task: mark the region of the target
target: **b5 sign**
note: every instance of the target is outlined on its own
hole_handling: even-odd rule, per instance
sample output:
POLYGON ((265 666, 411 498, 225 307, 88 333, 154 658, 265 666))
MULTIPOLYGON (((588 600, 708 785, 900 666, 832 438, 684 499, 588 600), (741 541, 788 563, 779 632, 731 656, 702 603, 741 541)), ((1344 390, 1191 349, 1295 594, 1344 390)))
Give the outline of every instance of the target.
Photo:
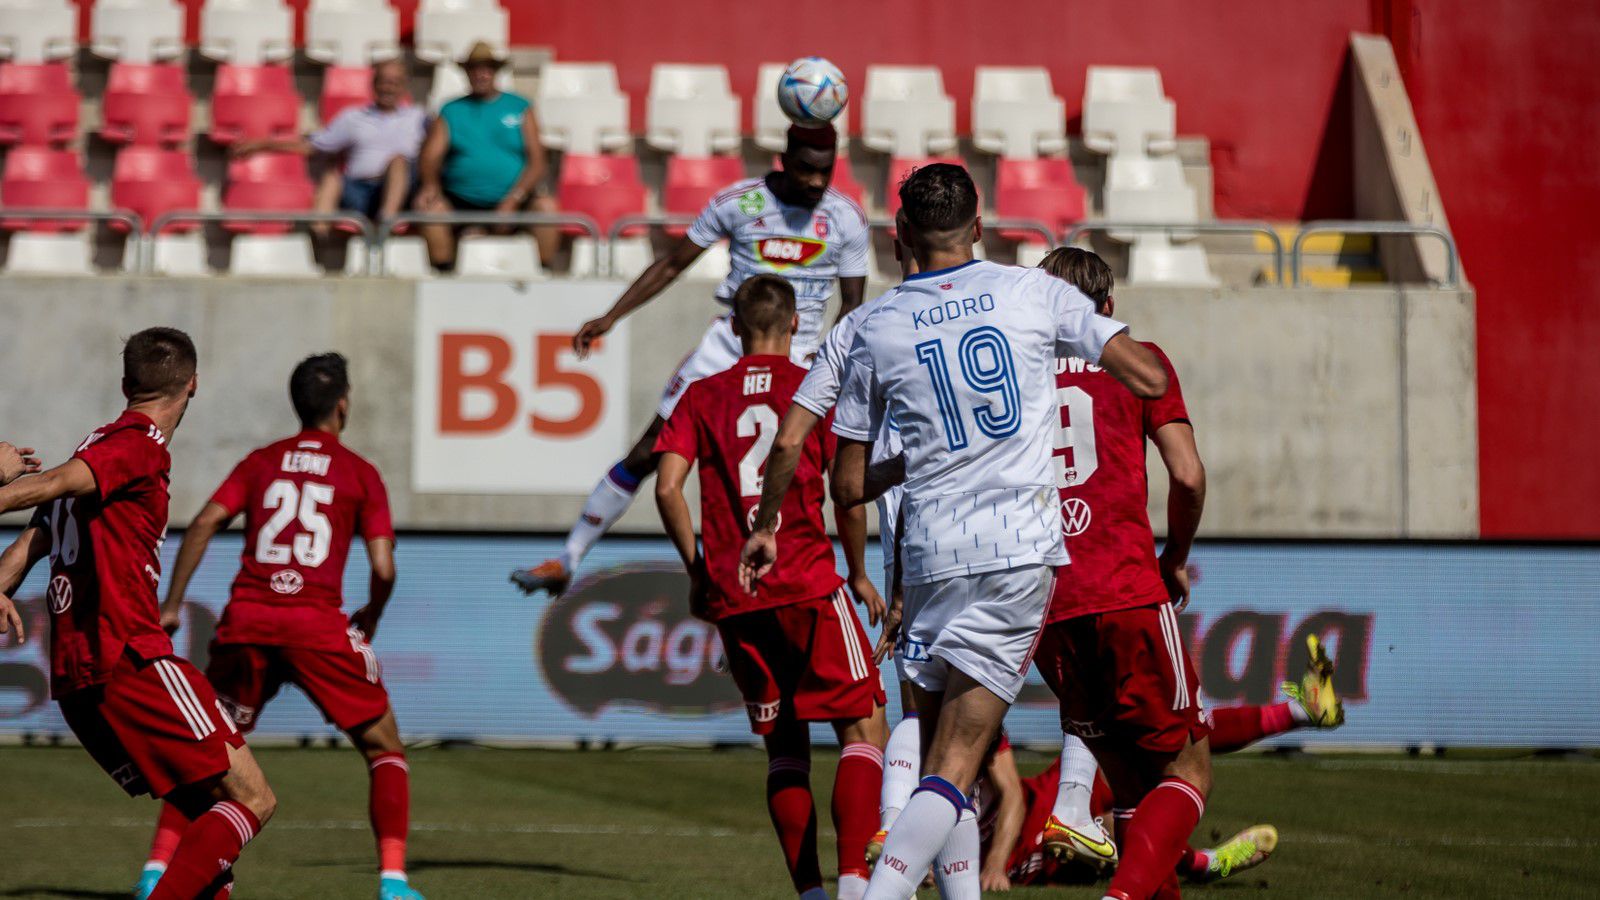
POLYGON ((608 334, 586 359, 578 360, 570 342, 582 323, 606 311, 622 287, 612 282, 567 282, 559 284, 425 283, 418 287, 416 344, 413 489, 419 492, 577 494, 602 471, 604 461, 619 457, 626 449, 628 362, 627 324, 608 334))

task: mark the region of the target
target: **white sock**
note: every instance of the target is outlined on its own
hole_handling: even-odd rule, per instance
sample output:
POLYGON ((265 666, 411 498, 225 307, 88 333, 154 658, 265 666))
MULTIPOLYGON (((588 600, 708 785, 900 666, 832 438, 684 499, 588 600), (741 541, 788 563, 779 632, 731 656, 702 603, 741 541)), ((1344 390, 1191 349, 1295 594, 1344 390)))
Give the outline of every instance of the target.
POLYGON ((934 861, 933 868, 936 885, 943 900, 980 900, 980 837, 977 817, 972 808, 964 811, 934 861))
POLYGON ((958 821, 959 813, 966 809, 966 798, 950 783, 934 775, 922 780, 922 787, 913 794, 887 837, 883 854, 874 868, 864 900, 907 900, 912 897, 934 859, 944 847, 958 821))
POLYGON ((1287 704, 1292 720, 1298 725, 1304 726, 1311 724, 1311 716, 1303 704, 1299 702, 1289 702, 1287 704))
POLYGON ((142 872, 159 872, 164 873, 167 868, 167 864, 162 862, 154 861, 149 861, 144 864, 142 872))
POLYGON ((855 874, 845 874, 839 876, 837 887, 837 900, 860 900, 864 898, 868 883, 867 879, 855 874))
POLYGON ((829 896, 824 888, 818 886, 810 889, 799 895, 799 900, 830 900, 829 896))
POLYGON ((1092 753, 1082 740, 1073 735, 1065 734, 1063 738, 1058 791, 1051 814, 1064 824, 1071 826, 1082 826, 1092 822, 1091 807, 1091 798, 1098 765, 1092 753))
POLYGON ((911 715, 903 718, 892 730, 885 748, 883 778, 880 793, 881 830, 887 831, 894 823, 916 788, 920 778, 920 727, 918 717, 911 715))
POLYGON ((380 880, 397 880, 401 882, 407 882, 407 874, 402 870, 392 870, 386 869, 380 871, 380 880))
POLYGON ((597 484, 585 504, 578 520, 570 531, 566 541, 563 561, 569 573, 573 573, 586 555, 632 504, 639 485, 618 463, 597 484))

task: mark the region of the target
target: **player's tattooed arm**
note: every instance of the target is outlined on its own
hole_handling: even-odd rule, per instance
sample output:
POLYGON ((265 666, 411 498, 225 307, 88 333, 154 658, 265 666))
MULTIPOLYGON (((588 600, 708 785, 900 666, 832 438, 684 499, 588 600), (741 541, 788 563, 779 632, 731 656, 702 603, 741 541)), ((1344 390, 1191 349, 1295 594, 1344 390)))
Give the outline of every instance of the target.
POLYGON ((1158 399, 1166 393, 1168 380, 1166 371, 1157 355, 1148 348, 1136 341, 1124 331, 1112 337, 1103 348, 1099 365, 1124 385, 1137 396, 1144 399, 1158 399))
POLYGON ((8 442, 0 442, 0 485, 8 484, 23 475, 37 473, 41 468, 40 460, 34 456, 35 451, 31 448, 19 448, 8 442))
POLYGON ((839 282, 840 308, 838 319, 842 319, 861 305, 864 299, 866 286, 866 279, 863 275, 856 277, 840 277, 839 282))
POLYGON ((80 459, 72 459, 66 463, 29 478, 20 479, 0 488, 0 513, 33 508, 60 498, 86 496, 96 492, 96 482, 92 470, 80 459))
POLYGON ((394 554, 394 540, 387 537, 369 539, 366 544, 371 572, 369 582, 369 599, 367 604, 351 615, 350 623, 357 629, 370 641, 374 638, 381 617, 392 595, 397 578, 394 554))
POLYGON ((49 552, 50 542, 46 529, 37 525, 29 525, 0 556, 0 634, 12 634, 16 644, 24 643, 26 638, 23 622, 12 598, 33 566, 49 552))
POLYGON ((1153 439, 1168 472, 1169 484, 1167 511, 1168 534, 1159 561, 1160 571, 1176 610, 1181 611, 1189 602, 1190 584, 1187 563, 1203 512, 1206 490, 1206 474, 1196 446, 1192 425, 1184 420, 1166 423, 1155 431, 1153 439))
POLYGON ((679 553, 691 582, 689 603, 691 614, 705 619, 706 577, 703 558, 700 553, 689 506, 684 494, 684 489, 691 466, 690 460, 678 454, 668 451, 660 454, 655 493, 658 510, 669 538, 679 553))
POLYGON ((585 323, 573 339, 574 350, 580 358, 586 357, 595 342, 605 335, 624 317, 653 299, 684 271, 692 265, 706 249, 685 236, 666 254, 658 258, 635 279, 606 313, 585 323))
POLYGON ((189 584, 205 553, 210 541, 226 527, 232 516, 226 508, 215 502, 208 502, 185 529, 168 584, 168 592, 161 611, 161 626, 171 636, 179 627, 182 605, 189 584))

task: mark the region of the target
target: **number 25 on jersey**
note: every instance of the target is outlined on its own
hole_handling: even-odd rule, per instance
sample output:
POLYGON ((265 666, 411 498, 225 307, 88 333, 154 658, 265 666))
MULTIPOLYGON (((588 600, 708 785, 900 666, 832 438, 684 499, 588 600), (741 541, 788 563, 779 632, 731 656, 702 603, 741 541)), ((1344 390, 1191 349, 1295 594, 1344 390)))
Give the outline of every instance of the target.
POLYGON ((315 568, 327 559, 332 539, 332 527, 325 513, 318 508, 333 503, 334 488, 328 485, 309 482, 299 485, 289 479, 278 479, 269 485, 263 497, 263 508, 275 511, 258 532, 255 549, 256 561, 272 565, 286 565, 292 559, 301 566, 315 568), (279 536, 297 520, 301 530, 286 544, 278 542, 279 536))

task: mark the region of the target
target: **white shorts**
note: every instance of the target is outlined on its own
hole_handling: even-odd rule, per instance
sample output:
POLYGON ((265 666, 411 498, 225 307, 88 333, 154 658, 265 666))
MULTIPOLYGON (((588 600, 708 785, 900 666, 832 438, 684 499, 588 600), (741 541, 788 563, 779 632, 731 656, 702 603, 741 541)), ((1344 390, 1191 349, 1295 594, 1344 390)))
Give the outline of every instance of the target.
POLYGON ((905 585, 901 645, 897 660, 901 679, 931 692, 945 691, 951 667, 966 674, 1008 702, 1015 702, 1042 632, 1053 588, 1054 568, 1044 564, 973 575, 962 575, 925 584, 905 585))
MULTIPOLYGON (((680 364, 664 392, 658 408, 658 415, 663 419, 669 418, 688 386, 694 382, 729 369, 743 356, 742 344, 731 328, 731 314, 725 314, 713 320, 698 345, 680 364)), ((791 347, 791 362, 807 368, 816 351, 816 347, 804 347, 797 344, 791 347)))
POLYGON ((896 577, 896 534, 901 504, 904 494, 904 489, 898 485, 886 490, 876 501, 879 517, 879 533, 885 576, 885 598, 890 599, 896 577))

